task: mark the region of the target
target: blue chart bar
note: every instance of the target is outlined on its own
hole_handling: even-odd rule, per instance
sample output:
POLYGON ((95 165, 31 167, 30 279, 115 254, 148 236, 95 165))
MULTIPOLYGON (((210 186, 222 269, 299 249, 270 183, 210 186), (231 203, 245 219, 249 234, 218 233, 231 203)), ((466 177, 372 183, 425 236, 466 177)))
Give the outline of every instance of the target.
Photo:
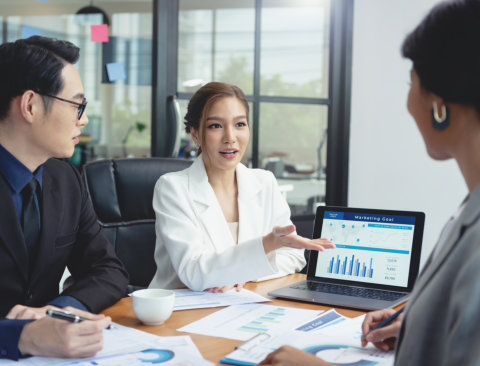
POLYGON ((367 264, 364 262, 361 264, 358 258, 353 255, 351 256, 350 260, 345 256, 343 260, 341 260, 338 254, 336 258, 332 257, 327 268, 327 273, 334 274, 339 274, 352 276, 359 277, 364 277, 373 278, 373 258, 370 258, 369 268, 367 268, 367 264))
POLYGON ((282 319, 285 315, 285 309, 281 308, 276 308, 276 309, 258 317, 258 318, 253 320, 248 323, 243 325, 236 330, 252 333, 264 333, 270 330, 271 327, 277 324, 281 324, 282 319))

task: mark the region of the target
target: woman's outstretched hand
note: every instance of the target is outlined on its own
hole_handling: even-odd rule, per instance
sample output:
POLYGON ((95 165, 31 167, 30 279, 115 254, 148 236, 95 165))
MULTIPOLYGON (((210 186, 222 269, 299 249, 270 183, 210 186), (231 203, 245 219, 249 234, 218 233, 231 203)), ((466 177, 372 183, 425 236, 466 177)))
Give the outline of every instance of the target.
POLYGON ((244 283, 238 283, 240 284, 222 286, 218 287, 214 287, 205 289, 204 291, 206 291, 214 293, 223 293, 235 288, 237 292, 239 292, 243 289, 244 283))
POLYGON ((289 225, 281 227, 279 226, 273 228, 272 232, 263 237, 263 241, 264 249, 267 254, 272 251, 284 247, 288 247, 300 249, 323 251, 326 249, 335 248, 335 244, 326 238, 310 239, 295 234, 295 225, 289 225))

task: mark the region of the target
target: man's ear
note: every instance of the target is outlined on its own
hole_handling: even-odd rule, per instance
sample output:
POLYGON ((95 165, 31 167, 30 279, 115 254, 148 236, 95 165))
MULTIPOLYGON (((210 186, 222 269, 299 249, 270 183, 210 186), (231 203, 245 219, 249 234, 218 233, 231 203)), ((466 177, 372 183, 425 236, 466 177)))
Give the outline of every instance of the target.
POLYGON ((41 96, 37 94, 31 90, 27 90, 20 96, 19 105, 19 111, 22 117, 29 122, 33 122, 36 116, 39 115, 40 111, 43 106, 44 105, 40 106, 41 100, 41 96))

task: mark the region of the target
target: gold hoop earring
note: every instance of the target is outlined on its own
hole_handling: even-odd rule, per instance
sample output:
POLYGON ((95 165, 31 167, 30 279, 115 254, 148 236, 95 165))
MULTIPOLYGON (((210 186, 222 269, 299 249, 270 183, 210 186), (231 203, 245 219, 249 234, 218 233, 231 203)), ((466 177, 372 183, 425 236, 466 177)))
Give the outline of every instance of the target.
POLYGON ((441 110, 442 115, 441 118, 438 112, 438 106, 436 101, 433 101, 433 107, 431 111, 431 120, 433 128, 440 131, 446 129, 449 125, 450 122, 449 117, 449 111, 445 104, 442 105, 441 110))
POLYGON ((433 104, 433 114, 436 122, 441 123, 443 123, 447 118, 446 106, 443 104, 441 108, 442 117, 441 115, 441 118, 438 112, 438 106, 436 101, 434 101, 433 104))

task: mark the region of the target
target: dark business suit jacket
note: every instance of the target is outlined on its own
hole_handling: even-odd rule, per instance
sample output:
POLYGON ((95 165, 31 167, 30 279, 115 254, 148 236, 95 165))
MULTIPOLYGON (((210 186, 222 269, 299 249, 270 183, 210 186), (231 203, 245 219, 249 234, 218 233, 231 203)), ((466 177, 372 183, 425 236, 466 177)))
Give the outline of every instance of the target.
POLYGON ((71 296, 79 300, 93 312, 97 312, 112 304, 125 295, 128 281, 127 273, 101 230, 86 190, 76 169, 67 163, 54 159, 49 159, 44 166, 42 181, 41 214, 41 232, 38 253, 30 272, 28 256, 18 216, 5 180, 0 174, 0 317, 4 316, 16 304, 38 307, 43 306, 59 295, 59 282, 67 266, 76 282, 60 295, 71 296))

